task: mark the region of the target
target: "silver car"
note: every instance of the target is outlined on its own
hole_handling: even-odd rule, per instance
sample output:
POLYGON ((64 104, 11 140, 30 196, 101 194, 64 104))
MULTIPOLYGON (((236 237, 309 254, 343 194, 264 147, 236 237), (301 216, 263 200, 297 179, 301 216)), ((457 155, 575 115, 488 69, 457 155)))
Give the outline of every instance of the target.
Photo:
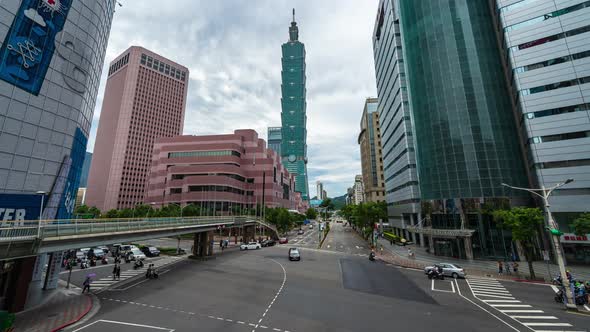
MULTIPOLYGON (((438 263, 437 266, 441 266, 443 269, 443 275, 446 276, 456 278, 465 278, 466 274, 465 270, 463 268, 456 264, 446 263, 438 263)), ((428 274, 429 271, 435 268, 435 266, 427 266, 424 270, 425 274, 428 274)))

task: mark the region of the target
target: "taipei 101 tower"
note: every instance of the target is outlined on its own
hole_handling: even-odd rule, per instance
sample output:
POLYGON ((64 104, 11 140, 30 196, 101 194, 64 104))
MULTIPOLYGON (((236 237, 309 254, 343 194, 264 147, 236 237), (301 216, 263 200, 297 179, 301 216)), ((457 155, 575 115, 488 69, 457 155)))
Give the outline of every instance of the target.
POLYGON ((306 127, 306 102, 305 47, 298 39, 299 32, 295 18, 295 11, 293 8, 293 19, 289 28, 289 39, 286 43, 282 44, 282 83, 281 87, 282 95, 281 102, 282 110, 281 114, 282 126, 282 136, 281 155, 283 163, 291 174, 295 174, 296 180, 295 191, 300 192, 303 200, 309 201, 309 193, 307 175, 307 151, 306 138, 307 134, 306 127))

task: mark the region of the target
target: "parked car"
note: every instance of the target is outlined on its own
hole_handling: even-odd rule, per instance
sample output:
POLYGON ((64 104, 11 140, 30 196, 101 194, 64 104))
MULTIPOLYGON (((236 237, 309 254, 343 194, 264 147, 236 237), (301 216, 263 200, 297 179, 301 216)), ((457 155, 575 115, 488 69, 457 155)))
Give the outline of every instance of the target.
POLYGON ((146 246, 141 249, 144 254, 148 257, 155 257, 160 255, 160 251, 155 247, 151 246, 146 246))
POLYGON ((300 229, 297 234, 299 235, 303 235, 304 234, 304 230, 300 229))
POLYGON ((286 237, 281 237, 279 240, 279 244, 284 244, 288 243, 288 238, 286 237))
POLYGON ((99 246, 95 248, 101 249, 104 253, 104 254, 108 254, 109 252, 109 248, 105 246, 99 246))
POLYGON ((76 252, 76 259, 79 263, 82 259, 86 258, 86 253, 82 251, 80 251, 80 250, 76 252))
POLYGON ((264 247, 268 247, 273 246, 277 243, 272 239, 266 239, 268 240, 264 240, 261 242, 261 246, 264 247))
POLYGON ((245 243, 240 245, 240 250, 246 250, 259 249, 261 248, 261 244, 257 242, 250 242, 246 244, 245 243))
POLYGON ((312 225, 311 223, 309 226, 309 229, 313 229, 314 227, 313 223, 312 225))
POLYGON ((296 248, 290 248, 289 251, 289 259, 290 261, 295 260, 300 261, 301 258, 299 250, 296 248))
POLYGON ((138 248, 134 246, 128 251, 131 260, 144 260, 146 257, 146 255, 138 248))
POLYGON ((91 253, 98 259, 102 259, 103 256, 105 256, 105 254, 103 250, 101 248, 95 247, 90 250, 89 253, 91 253))
MULTIPOLYGON (((466 273, 463 268, 456 264, 446 263, 439 263, 438 266, 442 266, 443 270, 443 275, 446 276, 456 278, 465 278, 466 274, 466 273)), ((435 268, 434 266, 427 266, 424 270, 425 274, 428 274, 429 271, 435 268)))

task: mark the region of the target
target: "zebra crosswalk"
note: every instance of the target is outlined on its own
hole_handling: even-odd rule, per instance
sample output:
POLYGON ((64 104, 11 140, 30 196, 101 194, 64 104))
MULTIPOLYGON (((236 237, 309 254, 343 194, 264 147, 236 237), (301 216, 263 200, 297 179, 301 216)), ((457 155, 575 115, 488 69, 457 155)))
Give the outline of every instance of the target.
MULTIPOLYGON (((134 277, 138 275, 145 274, 147 269, 147 265, 151 262, 147 262, 143 268, 135 269, 131 269, 121 272, 120 279, 115 279, 111 276, 92 281, 91 288, 94 293, 99 293, 105 290, 109 287, 113 285, 134 277)), ((171 264, 184 258, 185 257, 171 256, 170 257, 166 257, 153 262, 156 268, 160 268, 167 265, 171 264)))
POLYGON ((574 332, 573 327, 570 323, 564 322, 559 322, 558 317, 546 314, 543 310, 536 309, 531 305, 524 303, 516 298, 496 279, 488 278, 468 277, 467 282, 474 297, 515 320, 535 332, 549 332, 553 331, 574 332))

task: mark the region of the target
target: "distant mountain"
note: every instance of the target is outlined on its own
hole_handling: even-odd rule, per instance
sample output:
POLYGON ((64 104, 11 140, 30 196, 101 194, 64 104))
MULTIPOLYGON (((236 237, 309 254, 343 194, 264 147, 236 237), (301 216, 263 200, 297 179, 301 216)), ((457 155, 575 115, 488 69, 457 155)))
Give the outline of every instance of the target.
POLYGON ((344 194, 344 195, 332 198, 332 202, 334 205, 334 209, 337 210, 341 209, 345 204, 346 200, 346 194, 344 194))

